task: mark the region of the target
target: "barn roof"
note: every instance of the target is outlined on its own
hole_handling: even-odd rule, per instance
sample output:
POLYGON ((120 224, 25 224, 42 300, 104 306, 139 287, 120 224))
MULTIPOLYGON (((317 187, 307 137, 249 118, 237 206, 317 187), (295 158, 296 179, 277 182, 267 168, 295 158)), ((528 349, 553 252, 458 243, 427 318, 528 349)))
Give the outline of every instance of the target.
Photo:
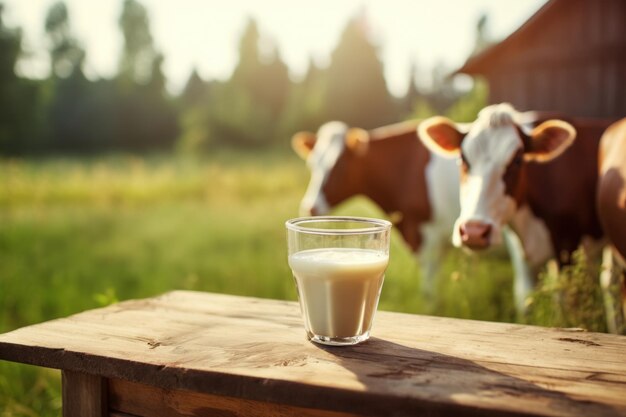
POLYGON ((471 75, 484 74, 489 71, 487 69, 500 62, 506 55, 518 52, 523 47, 525 40, 538 30, 544 25, 557 16, 561 7, 566 7, 566 1, 562 0, 549 0, 532 16, 515 31, 502 41, 491 46, 476 55, 470 56, 462 67, 458 69, 455 73, 463 73, 471 75))

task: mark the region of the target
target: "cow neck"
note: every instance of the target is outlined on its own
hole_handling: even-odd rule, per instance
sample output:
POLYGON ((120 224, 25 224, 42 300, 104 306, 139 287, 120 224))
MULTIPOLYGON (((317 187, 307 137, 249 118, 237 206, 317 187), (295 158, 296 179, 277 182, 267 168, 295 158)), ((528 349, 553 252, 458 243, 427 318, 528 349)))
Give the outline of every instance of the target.
POLYGON ((383 191, 376 186, 381 181, 376 181, 374 176, 378 174, 378 170, 374 169, 378 157, 377 152, 380 147, 380 141, 370 141, 368 152, 361 157, 361 163, 358 164, 358 168, 355 172, 355 184, 357 184, 358 190, 356 194, 366 195, 380 207, 384 212, 389 213, 394 210, 386 200, 383 191))
POLYGON ((519 238, 524 249, 525 256, 529 264, 534 267, 542 264, 551 258, 554 253, 550 232, 541 218, 536 216, 529 205, 525 204, 517 208, 516 212, 510 223, 510 226, 519 238))
POLYGON ((542 163, 528 163, 526 167, 527 185, 525 186, 526 202, 535 216, 543 221, 548 228, 559 263, 563 264, 579 245, 585 235, 597 240, 603 234, 597 212, 595 197, 597 192, 598 172, 598 163, 597 159, 599 139, 602 134, 601 127, 594 125, 589 126, 576 121, 573 125, 577 132, 577 137, 569 148, 555 159, 542 163))
POLYGON ((371 141, 386 140, 392 140, 399 137, 407 135, 416 135, 416 132, 419 121, 415 120, 406 121, 385 126, 374 129, 369 132, 371 141))
MULTIPOLYGON (((360 193, 366 195, 388 214, 398 211, 406 211, 411 204, 409 202, 419 198, 415 196, 408 196, 398 192, 399 188, 409 183, 413 184, 413 180, 407 180, 404 176, 415 171, 417 167, 413 167, 407 172, 410 157, 408 153, 416 151, 410 144, 419 145, 419 141, 415 136, 415 129, 408 129, 410 124, 402 124, 403 129, 395 129, 393 136, 372 135, 367 153, 361 157, 363 162, 359 164, 359 183, 361 188, 360 193)), ((373 132, 381 132, 381 128, 373 132)))

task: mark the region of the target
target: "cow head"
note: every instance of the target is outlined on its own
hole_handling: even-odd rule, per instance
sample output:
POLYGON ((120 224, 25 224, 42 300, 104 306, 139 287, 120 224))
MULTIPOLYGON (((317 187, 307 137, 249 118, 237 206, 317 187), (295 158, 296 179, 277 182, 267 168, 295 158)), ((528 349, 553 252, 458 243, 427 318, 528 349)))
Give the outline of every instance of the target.
POLYGON ((501 242, 501 227, 511 221, 517 209, 523 202, 525 190, 525 169, 528 162, 544 163, 553 159, 566 150, 575 138, 575 130, 570 124, 559 120, 548 120, 535 127, 529 132, 520 122, 523 116, 507 103, 485 107, 468 129, 459 129, 455 123, 443 117, 435 117, 425 120, 419 127, 419 136, 428 148, 441 154, 458 157, 461 171, 460 199, 461 213, 455 224, 452 237, 453 244, 458 247, 463 246, 473 249, 484 249, 501 242))
POLYGON ((301 215, 326 215, 332 207, 349 197, 359 192, 361 172, 358 164, 353 163, 368 151, 369 135, 365 130, 355 128, 350 129, 342 122, 328 122, 321 127, 316 134, 309 132, 299 132, 292 137, 292 147, 296 153, 304 159, 311 172, 311 178, 305 194, 301 202, 300 211, 301 215))

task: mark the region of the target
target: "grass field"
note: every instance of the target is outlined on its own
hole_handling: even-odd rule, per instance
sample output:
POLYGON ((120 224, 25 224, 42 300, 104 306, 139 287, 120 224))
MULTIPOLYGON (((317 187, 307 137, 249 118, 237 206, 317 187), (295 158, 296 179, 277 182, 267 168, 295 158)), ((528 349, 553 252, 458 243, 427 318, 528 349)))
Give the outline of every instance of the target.
MULTIPOLYGON (((298 204, 308 181, 308 173, 303 163, 293 155, 279 152, 239 153, 222 151, 203 158, 109 156, 89 159, 58 158, 35 160, 0 160, 0 332, 131 298, 147 297, 174 289, 185 289, 295 300, 295 288, 287 265, 284 220, 297 215, 298 204)), ((390 263, 380 302, 380 309, 497 321, 515 321, 511 296, 511 271, 506 253, 499 250, 481 258, 450 251, 441 270, 438 282, 440 295, 433 310, 427 310, 419 292, 420 280, 418 266, 397 235, 393 235, 390 263)), ((0 417, 60 415, 60 377, 58 372, 0 361, 0 417)), ((559 278, 537 295, 539 309, 528 321, 541 324, 563 324, 564 311, 551 305, 559 278)), ((355 198, 338 207, 334 214, 385 216, 364 198, 355 198)), ((596 305, 591 303, 592 320, 602 323, 596 305)))

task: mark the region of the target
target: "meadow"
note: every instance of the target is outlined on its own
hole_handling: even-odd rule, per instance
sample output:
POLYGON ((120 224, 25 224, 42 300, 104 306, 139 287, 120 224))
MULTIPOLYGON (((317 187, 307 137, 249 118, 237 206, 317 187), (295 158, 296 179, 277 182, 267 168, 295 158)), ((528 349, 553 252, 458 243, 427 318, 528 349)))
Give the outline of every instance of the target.
MULTIPOLYGON (((217 292, 259 297, 296 300, 295 288, 286 261, 285 220, 298 215, 298 204, 309 179, 305 164, 289 151, 251 152, 219 151, 203 157, 154 155, 145 157, 122 155, 29 159, 0 159, 0 332, 128 299, 147 297, 175 289, 217 292)), ((450 249, 438 277, 438 297, 433 305, 420 297, 420 271, 414 258, 394 231, 391 253, 379 309, 495 321, 516 321, 512 300, 510 265, 505 251, 498 249, 479 258, 450 249)), ((545 275, 545 282, 535 296, 535 309, 524 321, 532 324, 580 326, 603 331, 603 320, 596 286, 586 277, 594 275, 579 265, 558 276, 545 275), (577 281, 576 291, 563 296, 560 289, 577 281), (574 317, 567 314, 565 302, 583 312, 574 317)), ((60 372, 0 361, 0 417, 60 415, 60 372)), ((357 196, 338 207, 333 213, 385 217, 383 213, 365 199, 357 196)))

